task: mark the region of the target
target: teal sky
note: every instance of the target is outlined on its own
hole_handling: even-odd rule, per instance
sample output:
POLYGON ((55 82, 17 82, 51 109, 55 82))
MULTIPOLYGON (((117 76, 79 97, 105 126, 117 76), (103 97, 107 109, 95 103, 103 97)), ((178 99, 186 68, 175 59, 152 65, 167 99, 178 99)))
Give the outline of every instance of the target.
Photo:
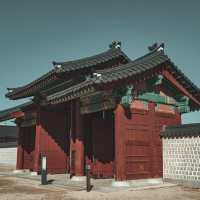
MULTIPOLYGON (((200 1, 194 0, 187 1, 179 0, 120 0, 43 0, 0 0, 0 110, 16 105, 24 101, 10 101, 4 97, 7 87, 16 87, 27 83, 43 74, 52 68, 52 61, 64 61, 79 58, 96 54, 108 49, 108 45, 114 40, 120 40, 122 43, 122 48, 127 55, 132 59, 141 56, 147 52, 147 47, 155 42, 164 42, 166 46, 166 52, 175 63, 194 83, 200 87, 200 20, 200 1)), ((200 113, 194 112, 183 116, 183 123, 200 122, 200 113)))

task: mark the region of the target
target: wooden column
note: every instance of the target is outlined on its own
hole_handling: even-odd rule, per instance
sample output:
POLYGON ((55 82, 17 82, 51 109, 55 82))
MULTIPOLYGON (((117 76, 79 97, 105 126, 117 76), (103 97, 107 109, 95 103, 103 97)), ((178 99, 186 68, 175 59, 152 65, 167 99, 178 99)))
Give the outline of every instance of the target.
POLYGON ((18 128, 18 141, 17 152, 17 156, 16 169, 23 169, 23 127, 22 129, 19 125, 18 128))
POLYGON ((150 177, 155 178, 157 178, 158 172, 159 169, 157 168, 159 167, 157 161, 158 157, 157 148, 159 136, 157 135, 156 128, 156 121, 155 110, 156 104, 153 102, 148 102, 148 110, 149 108, 148 114, 149 122, 148 120, 149 126, 149 133, 147 134, 151 134, 149 136, 150 141, 149 143, 151 148, 149 150, 149 157, 151 165, 150 166, 150 170, 151 174, 150 177))
POLYGON ((115 113, 115 168, 116 172, 115 177, 116 180, 121 181, 126 180, 125 161, 125 126, 124 122, 125 112, 123 107, 119 104, 116 109, 114 113, 115 113))
POLYGON ((70 149, 70 171, 71 175, 79 176, 83 176, 84 174, 84 139, 82 125, 82 117, 80 113, 80 104, 78 100, 74 101, 72 101, 71 106, 71 130, 70 149))
POLYGON ((35 136, 35 149, 34 164, 34 170, 35 172, 39 172, 40 170, 40 153, 41 149, 40 151, 41 135, 41 129, 42 129, 40 117, 41 117, 40 114, 40 108, 38 108, 37 111, 36 123, 35 136))

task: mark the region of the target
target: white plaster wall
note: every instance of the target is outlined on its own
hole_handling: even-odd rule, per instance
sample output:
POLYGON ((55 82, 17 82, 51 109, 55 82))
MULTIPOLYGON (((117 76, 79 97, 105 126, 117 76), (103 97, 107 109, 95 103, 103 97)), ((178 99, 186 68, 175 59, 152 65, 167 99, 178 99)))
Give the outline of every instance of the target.
POLYGON ((15 147, 11 147, 13 148, 0 148, 0 164, 16 165, 17 152, 17 148, 15 147))

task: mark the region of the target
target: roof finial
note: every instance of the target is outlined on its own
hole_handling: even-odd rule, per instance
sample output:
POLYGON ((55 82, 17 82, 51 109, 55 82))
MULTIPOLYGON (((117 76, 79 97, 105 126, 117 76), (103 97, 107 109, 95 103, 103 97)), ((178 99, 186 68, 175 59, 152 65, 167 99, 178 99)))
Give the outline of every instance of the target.
POLYGON ((56 61, 52 61, 52 63, 55 67, 56 63, 57 65, 56 61))
POLYGON ((156 50, 159 51, 164 51, 165 44, 163 43, 162 43, 158 46, 160 47, 156 50))
POLYGON ((8 93, 13 92, 13 88, 7 88, 7 91, 10 92, 8 93))
POLYGON ((56 62, 57 61, 52 61, 52 65, 53 64, 55 69, 58 69, 62 67, 62 65, 61 64, 56 62))
POLYGON ((109 46, 109 48, 113 49, 117 49, 121 48, 121 42, 119 41, 113 41, 109 46))
POLYGON ((152 45, 148 47, 148 48, 150 52, 155 51, 164 51, 164 45, 165 47, 164 43, 158 44, 157 42, 152 45))

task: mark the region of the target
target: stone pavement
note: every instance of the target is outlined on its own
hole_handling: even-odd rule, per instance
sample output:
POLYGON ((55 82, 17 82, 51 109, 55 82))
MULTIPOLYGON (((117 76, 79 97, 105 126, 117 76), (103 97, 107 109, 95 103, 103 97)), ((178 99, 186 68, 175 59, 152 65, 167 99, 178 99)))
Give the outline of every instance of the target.
MULTIPOLYGON (((114 179, 91 179, 92 189, 92 191, 94 191, 106 193, 118 191, 131 190, 131 191, 136 190, 155 188, 168 187, 172 187, 177 185, 169 183, 165 183, 160 179, 151 179, 135 180, 123 182, 122 186, 120 182, 115 182, 114 179)), ((75 191, 79 191, 86 190, 86 179, 84 179, 80 181, 74 181, 70 179, 68 174, 59 174, 53 175, 49 174, 47 177, 49 184, 47 184, 56 187, 64 188, 69 189, 75 191)), ((0 170, 0 175, 3 176, 10 177, 14 177, 31 180, 37 181, 38 185, 41 183, 41 176, 39 175, 31 175, 31 173, 30 172, 25 170, 24 172, 13 173, 13 170, 5 171, 0 170)))

